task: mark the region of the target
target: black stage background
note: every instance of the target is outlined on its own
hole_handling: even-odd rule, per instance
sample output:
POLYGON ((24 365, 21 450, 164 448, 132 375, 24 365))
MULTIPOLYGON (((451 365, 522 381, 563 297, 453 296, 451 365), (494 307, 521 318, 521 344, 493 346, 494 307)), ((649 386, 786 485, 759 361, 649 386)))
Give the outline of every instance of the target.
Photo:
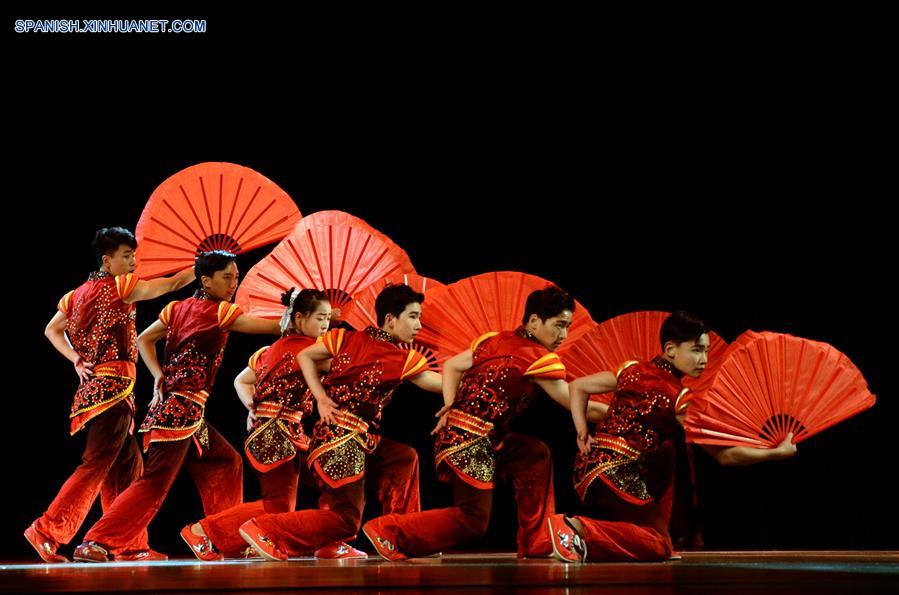
MULTIPOLYGON (((94 264, 89 242, 99 226, 135 226, 147 197, 170 174, 201 161, 232 161, 256 169, 287 190, 304 214, 336 208, 362 217, 407 250, 420 273, 448 282, 489 270, 522 270, 553 280, 579 298, 597 322, 632 310, 686 308, 706 318, 727 341, 747 329, 782 331, 832 343, 859 365, 879 399, 875 408, 800 445, 796 459, 752 468, 719 469, 706 455, 698 455, 701 514, 706 546, 713 548, 899 548, 899 522, 892 487, 897 472, 892 437, 899 419, 893 370, 895 242, 889 195, 876 180, 888 161, 879 148, 884 87, 874 65, 876 42, 827 34, 794 36, 803 26, 738 33, 724 22, 715 33, 682 30, 662 36, 643 20, 593 22, 584 15, 311 15, 286 16, 271 8, 255 7, 227 16, 207 11, 129 14, 19 12, 4 20, 6 185, 6 408, 1 556, 34 557, 20 532, 43 511, 78 461, 84 437, 68 438, 67 417, 76 377, 41 334, 60 296, 83 281, 94 264), (206 18, 209 32, 202 35, 18 35, 12 32, 14 18, 206 18)), ((386 412, 385 433, 419 448, 424 508, 446 505, 450 495, 433 478, 429 435, 439 398, 404 386, 386 412)), ((549 443, 555 455, 558 508, 568 511, 576 505, 569 478, 575 438, 568 414, 543 400, 517 426, 549 443)), ((237 446, 242 445, 245 414, 229 385, 248 357, 266 339, 233 335, 206 415, 237 446)), ((151 528, 151 543, 172 555, 188 555, 176 532, 202 514, 190 478, 180 477, 151 528)), ((508 488, 498 489, 493 527, 478 548, 514 550, 514 508, 508 488)), ((139 330, 147 326, 170 297, 139 306, 139 330)), ((144 411, 149 397, 149 376, 142 367, 136 393, 144 411)), ((242 273, 267 252, 262 249, 239 257, 242 273)), ((254 475, 245 473, 247 499, 259 494, 254 475)))

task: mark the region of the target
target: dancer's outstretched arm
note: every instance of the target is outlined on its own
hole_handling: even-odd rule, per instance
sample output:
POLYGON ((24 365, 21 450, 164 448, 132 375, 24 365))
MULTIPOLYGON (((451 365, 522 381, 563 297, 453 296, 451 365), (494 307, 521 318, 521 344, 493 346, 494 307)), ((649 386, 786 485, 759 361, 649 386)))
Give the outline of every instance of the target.
POLYGON ((461 379, 465 371, 469 370, 473 364, 473 353, 470 349, 456 355, 444 363, 442 378, 442 391, 444 398, 444 405, 434 416, 440 419, 431 434, 435 434, 445 427, 447 421, 446 417, 450 410, 454 401, 461 379))
POLYGON ((326 423, 334 423, 333 413, 340 408, 328 395, 319 377, 319 363, 328 361, 333 357, 324 343, 317 343, 306 348, 298 354, 297 359, 307 385, 316 400, 317 406, 321 419, 326 423))
POLYGON ((785 439, 775 448, 735 447, 723 447, 711 445, 701 445, 703 449, 714 457, 721 465, 732 466, 739 466, 789 458, 795 455, 797 451, 796 445, 792 443, 793 433, 789 433, 785 439))
POLYGON ((607 404, 589 400, 589 396, 593 394, 603 394, 613 392, 617 389, 617 377, 613 372, 606 371, 575 379, 569 389, 573 399, 577 394, 579 404, 582 399, 587 401, 586 421, 597 424, 606 414, 609 408, 607 404))
POLYGON ((280 321, 276 320, 270 320, 242 314, 235 320, 229 329, 239 332, 249 334, 264 334, 281 335, 280 325, 280 321))
POLYGON ((183 288, 195 280, 194 266, 191 266, 170 277, 166 277, 149 280, 138 280, 134 288, 123 301, 127 303, 150 300, 170 292, 183 288))
POLYGON ((442 378, 441 374, 429 370, 410 377, 408 380, 423 390, 434 393, 442 393, 442 378))

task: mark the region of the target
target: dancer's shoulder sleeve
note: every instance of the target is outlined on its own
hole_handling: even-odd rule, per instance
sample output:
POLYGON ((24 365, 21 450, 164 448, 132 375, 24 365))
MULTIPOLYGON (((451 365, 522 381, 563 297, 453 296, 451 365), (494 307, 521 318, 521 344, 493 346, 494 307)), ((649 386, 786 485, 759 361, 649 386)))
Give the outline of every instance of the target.
POLYGON ((230 327, 243 312, 239 305, 224 301, 219 303, 217 315, 219 327, 226 329, 230 327))
POLYGON ((550 352, 535 360, 525 371, 524 376, 532 378, 555 379, 565 379, 565 367, 558 355, 555 353, 550 352))
POLYGON ((493 331, 483 334, 471 343, 470 348, 472 352, 476 351, 479 346, 480 346, 489 339, 499 334, 499 332, 493 331))
POLYGON ((139 278, 134 273, 128 273, 126 274, 115 276, 116 291, 119 299, 124 300, 128 298, 135 288, 139 280, 139 278))
POLYGON ((330 330, 323 336, 322 341, 331 355, 336 357, 345 347, 346 339, 346 330, 341 328, 330 330))
POLYGON ((158 318, 164 325, 168 326, 170 323, 174 308, 180 302, 176 300, 169 303, 160 313, 158 318))
POLYGON ((72 301, 74 290, 72 290, 65 294, 59 301, 57 305, 57 310, 67 317, 71 315, 72 301))
POLYGON ((640 362, 636 360, 629 360, 620 364, 617 370, 616 374, 616 378, 620 378, 622 374, 629 368, 638 364, 640 362))
POLYGON ((248 367, 255 372, 259 372, 259 367, 260 359, 262 355, 265 351, 269 349, 269 345, 261 348, 251 355, 248 361, 248 367))
POLYGON ((406 358, 401 378, 404 379, 411 377, 428 370, 428 363, 426 357, 415 349, 409 349, 406 358))

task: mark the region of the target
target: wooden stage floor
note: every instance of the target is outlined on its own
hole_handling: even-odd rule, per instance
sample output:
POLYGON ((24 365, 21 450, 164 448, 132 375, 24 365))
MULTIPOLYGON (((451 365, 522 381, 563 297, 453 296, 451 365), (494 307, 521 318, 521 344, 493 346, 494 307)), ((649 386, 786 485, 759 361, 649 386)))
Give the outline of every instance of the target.
POLYGON ((320 561, 301 559, 275 563, 243 560, 206 563, 183 559, 166 562, 50 565, 29 563, 0 563, 0 592, 36 592, 40 591, 186 593, 239 591, 243 593, 321 591, 330 593, 391 592, 413 593, 424 592, 467 593, 623 593, 632 594, 691 593, 726 594, 747 593, 899 593, 899 552, 845 552, 827 551, 805 552, 766 551, 762 552, 684 552, 681 559, 660 563, 607 563, 565 564, 549 559, 517 560, 513 554, 455 554, 403 562, 386 562, 376 558, 356 561, 320 561))

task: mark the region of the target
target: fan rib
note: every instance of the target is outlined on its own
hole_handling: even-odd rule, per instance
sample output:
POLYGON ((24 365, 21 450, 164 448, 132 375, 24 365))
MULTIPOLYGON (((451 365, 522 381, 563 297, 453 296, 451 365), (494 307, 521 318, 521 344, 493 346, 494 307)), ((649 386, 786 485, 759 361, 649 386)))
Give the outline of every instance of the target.
POLYGON ((238 239, 244 234, 239 233, 240 226, 256 199, 259 193, 262 188, 261 184, 256 189, 246 206, 243 212, 235 225, 235 232, 233 237, 238 240, 239 243, 243 243, 238 239))
MULTIPOLYGON (((195 246, 202 242, 203 238, 196 234, 191 226, 187 224, 177 211, 167 199, 163 199, 163 203, 169 210, 196 239, 196 242, 190 241, 190 244, 195 246)), ((196 250, 196 247, 193 249, 196 250)))
MULTIPOLYGON (((201 232, 201 237, 200 242, 205 237, 212 235, 211 233, 207 233, 200 220, 195 210, 191 200, 183 186, 184 185, 179 185, 179 188, 186 201, 187 205, 194 217, 201 232)), ((202 178, 200 178, 201 182, 202 185, 202 178)))

